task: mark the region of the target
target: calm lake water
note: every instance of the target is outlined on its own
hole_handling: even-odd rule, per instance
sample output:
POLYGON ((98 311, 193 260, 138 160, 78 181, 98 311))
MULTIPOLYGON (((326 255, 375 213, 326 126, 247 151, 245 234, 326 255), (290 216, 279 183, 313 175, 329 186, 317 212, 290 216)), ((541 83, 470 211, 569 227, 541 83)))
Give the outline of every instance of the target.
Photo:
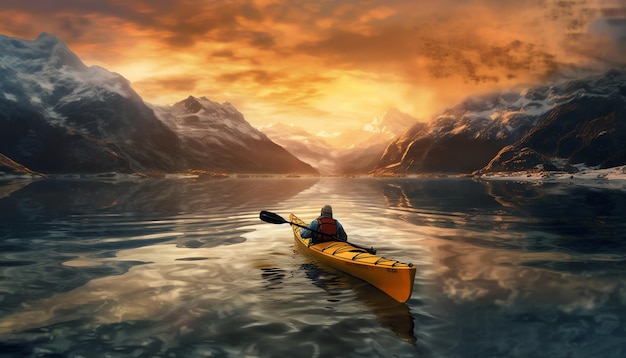
POLYGON ((176 179, 143 179, 109 180, 74 179, 0 182, 0 357, 549 357, 626 357, 626 189, 590 188, 572 184, 538 184, 507 181, 479 182, 468 179, 231 178, 222 180, 176 179), (322 205, 332 203, 335 215, 344 225, 352 242, 375 247, 381 255, 417 265, 413 297, 405 304, 397 303, 370 285, 323 266, 296 252, 290 226, 269 224, 258 220, 259 210, 269 210, 287 218, 291 211, 307 222, 316 217, 322 205))

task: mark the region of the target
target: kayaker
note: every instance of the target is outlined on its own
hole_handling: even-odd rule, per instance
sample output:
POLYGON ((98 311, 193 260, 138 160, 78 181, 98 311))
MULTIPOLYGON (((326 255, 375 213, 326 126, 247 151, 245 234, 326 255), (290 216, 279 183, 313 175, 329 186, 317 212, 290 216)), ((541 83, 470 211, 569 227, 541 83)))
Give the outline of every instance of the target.
POLYGON ((342 241, 347 241, 347 235, 343 227, 339 221, 333 219, 332 208, 330 205, 323 205, 320 216, 311 222, 307 227, 301 229, 301 236, 304 238, 312 238, 312 241, 316 243, 327 241, 335 241, 338 239, 342 241), (317 233, 318 231, 326 235, 324 235, 317 233))

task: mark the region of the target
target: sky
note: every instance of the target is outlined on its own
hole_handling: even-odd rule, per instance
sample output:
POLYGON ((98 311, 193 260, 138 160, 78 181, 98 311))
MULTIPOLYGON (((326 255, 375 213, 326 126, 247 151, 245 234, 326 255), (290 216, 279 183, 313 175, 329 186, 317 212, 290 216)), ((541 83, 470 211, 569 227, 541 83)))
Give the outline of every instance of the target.
POLYGON ((261 125, 278 122, 298 125, 312 132, 344 132, 360 128, 394 107, 423 121, 470 95, 536 84, 567 74, 621 67, 626 64, 626 0, 447 0, 429 1, 407 0, 227 0, 1 0, 0 5, 0 34, 33 40, 42 32, 55 34, 88 65, 97 65, 125 76, 147 103, 172 104, 190 95, 233 104, 252 125, 261 125))

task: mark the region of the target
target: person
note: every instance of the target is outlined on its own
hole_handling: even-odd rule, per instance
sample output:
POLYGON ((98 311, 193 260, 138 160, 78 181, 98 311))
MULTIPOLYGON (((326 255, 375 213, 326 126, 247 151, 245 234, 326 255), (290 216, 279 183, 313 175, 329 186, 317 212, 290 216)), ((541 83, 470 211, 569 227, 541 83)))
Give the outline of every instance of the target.
POLYGON ((320 216, 311 222, 307 227, 301 229, 301 236, 304 238, 311 238, 312 243, 317 243, 327 241, 335 241, 338 239, 342 241, 347 241, 347 235, 341 223, 333 218, 332 207, 329 205, 323 205, 320 216))

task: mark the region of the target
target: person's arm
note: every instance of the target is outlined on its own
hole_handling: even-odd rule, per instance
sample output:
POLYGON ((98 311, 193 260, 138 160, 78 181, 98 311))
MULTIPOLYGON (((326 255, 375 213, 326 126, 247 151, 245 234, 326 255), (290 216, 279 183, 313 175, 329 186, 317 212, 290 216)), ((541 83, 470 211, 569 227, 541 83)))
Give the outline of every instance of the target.
POLYGON ((337 232, 337 237, 343 241, 347 241, 347 235, 342 225, 337 221, 336 220, 337 232))
POLYGON ((317 236, 317 233, 313 232, 315 231, 319 231, 319 225, 317 221, 318 220, 313 220, 308 226, 307 228, 302 228, 300 232, 302 238, 313 238, 317 236))

